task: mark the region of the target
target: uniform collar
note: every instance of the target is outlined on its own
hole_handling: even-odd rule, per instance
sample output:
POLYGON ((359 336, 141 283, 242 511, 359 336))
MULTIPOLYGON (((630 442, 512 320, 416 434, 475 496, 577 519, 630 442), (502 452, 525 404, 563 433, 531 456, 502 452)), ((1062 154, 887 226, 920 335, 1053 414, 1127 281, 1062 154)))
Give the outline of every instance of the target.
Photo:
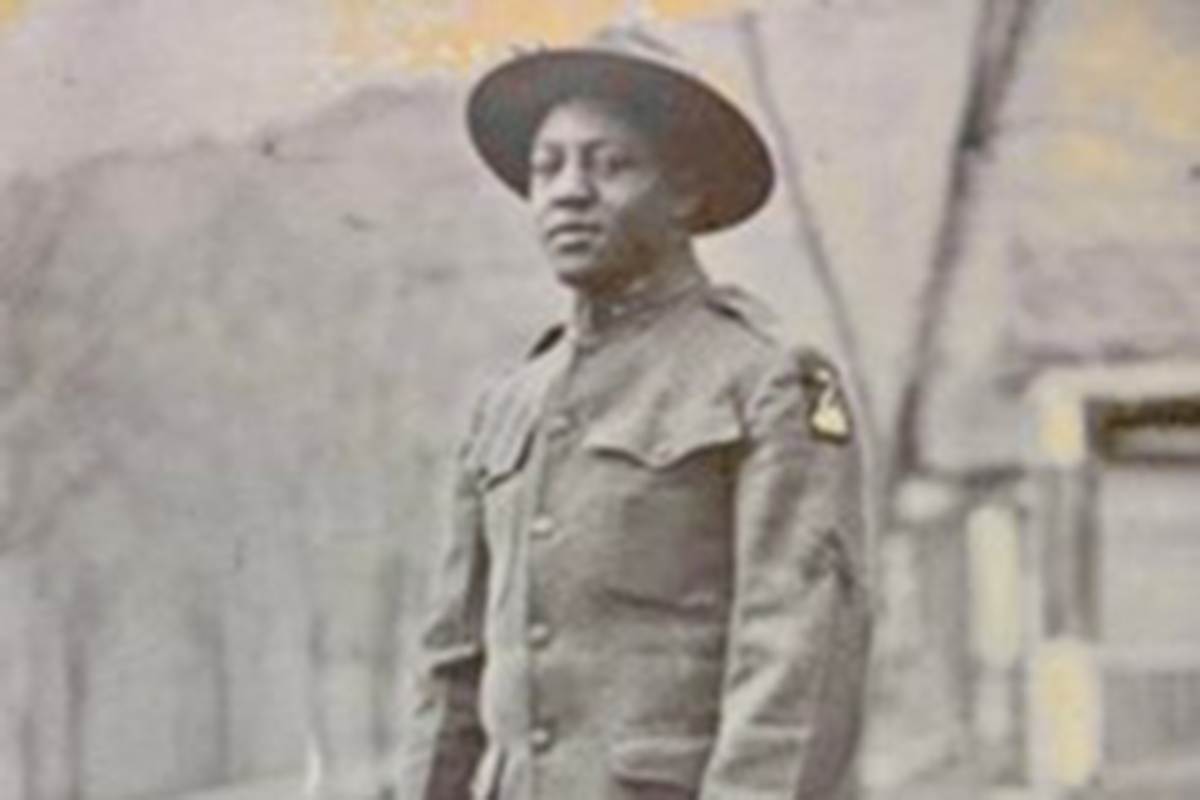
POLYGON ((689 263, 678 268, 648 275, 634 282, 617 296, 594 298, 582 294, 577 296, 573 319, 570 328, 572 338, 585 345, 598 343, 616 331, 656 317, 655 312, 664 310, 686 297, 693 295, 709 283, 699 266, 689 263))

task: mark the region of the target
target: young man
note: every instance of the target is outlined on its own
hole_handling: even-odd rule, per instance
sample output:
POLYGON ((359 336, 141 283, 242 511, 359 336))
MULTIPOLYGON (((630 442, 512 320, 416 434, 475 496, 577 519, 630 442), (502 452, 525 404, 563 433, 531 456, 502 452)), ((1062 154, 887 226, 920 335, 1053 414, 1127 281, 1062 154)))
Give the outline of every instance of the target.
POLYGON ((404 767, 401 800, 683 800, 827 800, 843 796, 857 739, 869 625, 863 577, 858 445, 831 366, 821 357, 781 346, 759 322, 761 312, 743 293, 711 286, 698 263, 691 239, 750 217, 768 197, 774 176, 765 145, 745 117, 709 86, 662 62, 645 40, 625 35, 582 48, 530 54, 497 68, 478 84, 468 106, 471 134, 483 159, 501 180, 528 199, 538 235, 557 279, 574 294, 573 318, 545 336, 526 363, 481 400, 461 457, 453 532, 436 577, 404 767))

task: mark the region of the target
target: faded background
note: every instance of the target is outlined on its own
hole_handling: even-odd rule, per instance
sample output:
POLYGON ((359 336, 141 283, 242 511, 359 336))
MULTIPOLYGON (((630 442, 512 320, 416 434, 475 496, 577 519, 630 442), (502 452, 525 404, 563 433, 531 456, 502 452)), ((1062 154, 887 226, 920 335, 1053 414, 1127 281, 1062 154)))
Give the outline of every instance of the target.
POLYGON ((847 366, 874 455, 880 626, 863 794, 877 800, 1082 797, 1139 800, 1200 797, 1200 126, 1200 5, 1193 0, 662 0, 559 3, 512 0, 0 0, 0 800, 290 800, 308 791, 366 798, 401 733, 399 680, 442 520, 445 466, 469 396, 523 351, 563 303, 543 271, 518 204, 484 174, 464 137, 461 108, 470 77, 513 42, 569 41, 607 22, 640 18, 703 66, 748 107, 773 141, 784 178, 769 208, 751 223, 703 244, 717 277, 746 284, 774 302, 789 335, 833 349, 847 366))

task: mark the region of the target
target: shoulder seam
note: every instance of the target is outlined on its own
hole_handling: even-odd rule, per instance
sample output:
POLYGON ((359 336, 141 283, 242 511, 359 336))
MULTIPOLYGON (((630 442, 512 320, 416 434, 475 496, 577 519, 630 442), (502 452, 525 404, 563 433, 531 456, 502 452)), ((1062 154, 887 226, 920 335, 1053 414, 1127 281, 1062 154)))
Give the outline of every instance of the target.
POLYGON ((737 323, 738 327, 756 340, 771 346, 785 348, 786 344, 779 334, 774 317, 769 308, 752 296, 733 286, 713 286, 706 297, 706 306, 723 318, 737 323))

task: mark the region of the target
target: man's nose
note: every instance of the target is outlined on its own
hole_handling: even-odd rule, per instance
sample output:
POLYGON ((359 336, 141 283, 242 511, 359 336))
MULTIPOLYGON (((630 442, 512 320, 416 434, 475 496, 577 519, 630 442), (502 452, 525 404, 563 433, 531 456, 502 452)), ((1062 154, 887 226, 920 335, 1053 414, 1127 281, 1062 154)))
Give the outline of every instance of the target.
POLYGON ((552 186, 552 198, 556 203, 575 204, 587 204, 594 200, 596 195, 596 188, 591 173, 582 159, 568 159, 561 168, 552 186))

